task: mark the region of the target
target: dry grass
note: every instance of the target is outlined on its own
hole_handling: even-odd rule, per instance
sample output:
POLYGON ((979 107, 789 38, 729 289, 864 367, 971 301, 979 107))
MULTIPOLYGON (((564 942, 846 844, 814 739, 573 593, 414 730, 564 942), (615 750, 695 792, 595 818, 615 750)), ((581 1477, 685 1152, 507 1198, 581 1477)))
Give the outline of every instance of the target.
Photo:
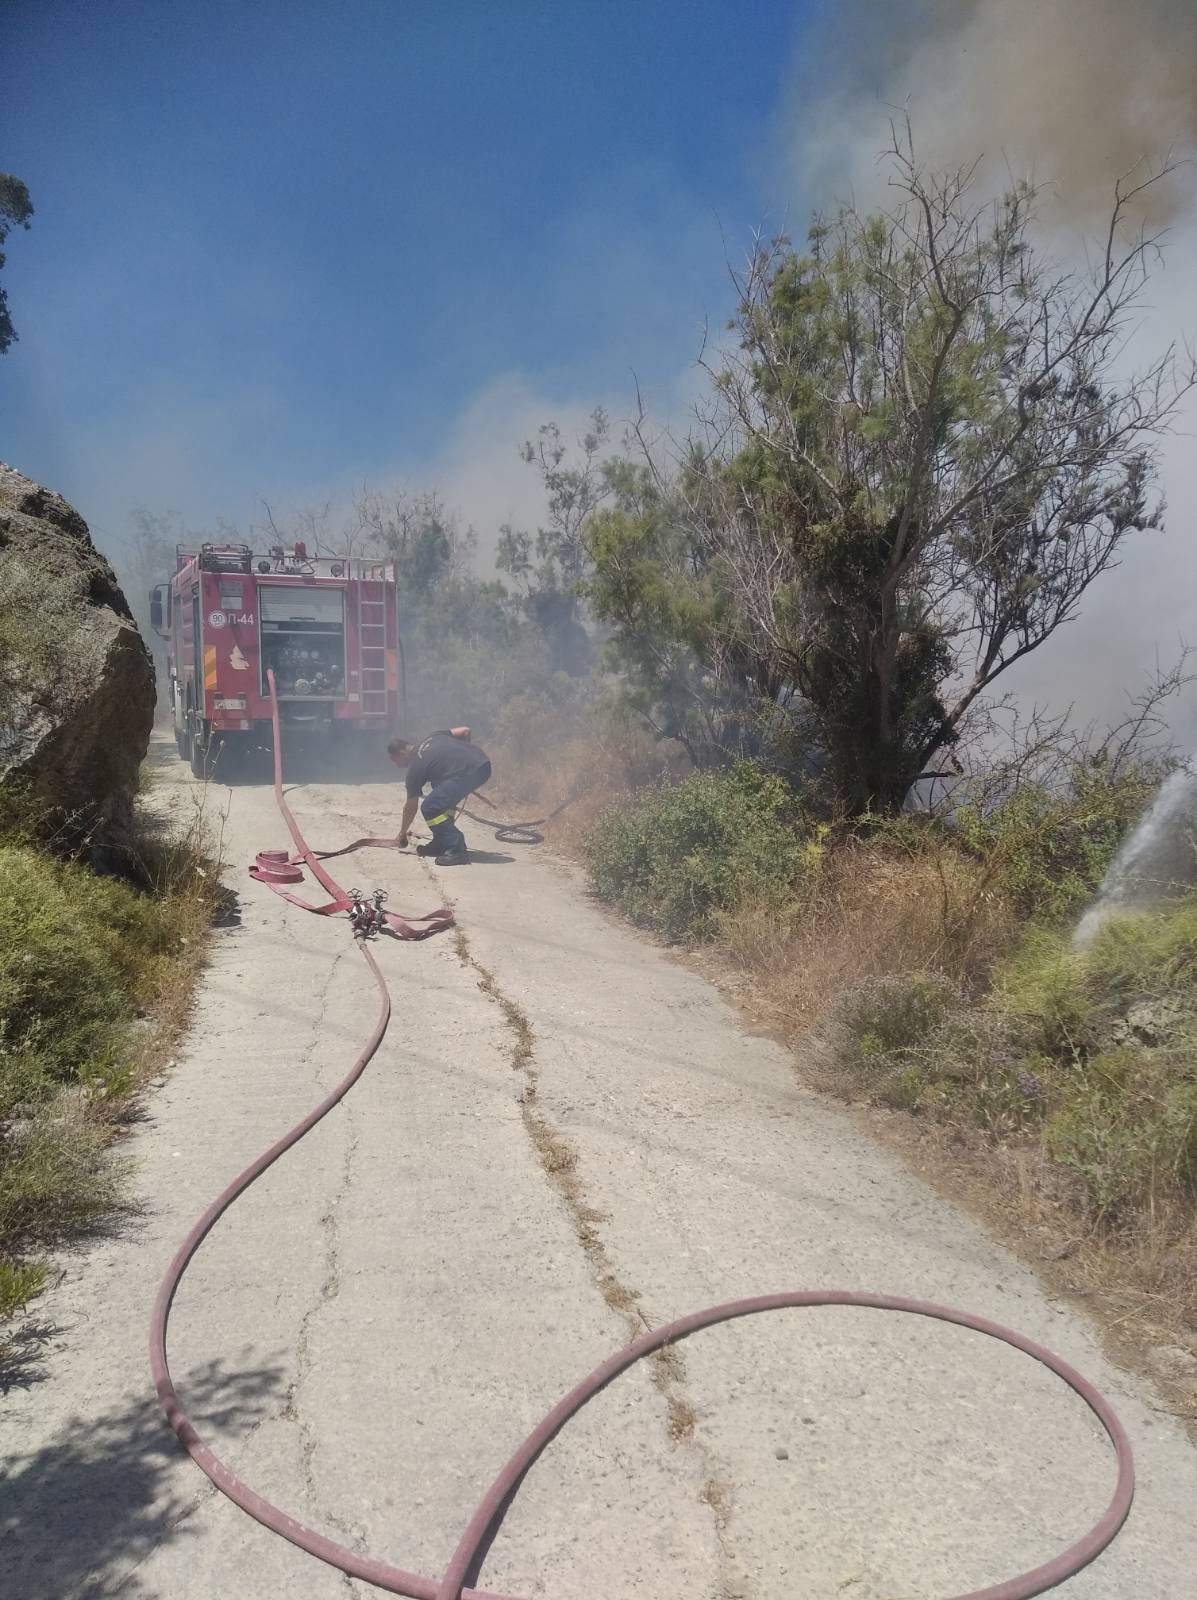
MULTIPOLYGON (((1192 1187, 1158 1154, 1181 1138, 1172 1125, 1162 1142, 1165 1111, 1175 1123, 1178 1093, 1189 1080, 1182 1037, 1132 1052, 1117 1101, 1099 1081, 1106 1063, 1101 1034, 1149 986, 1142 973, 1114 1003, 1109 985, 1135 971, 1134 948, 1145 972, 1166 973, 1166 954, 1155 952, 1150 933, 1128 931, 1082 993, 1080 977, 1061 981, 1009 902, 985 888, 984 866, 945 846, 901 852, 867 840, 848 842, 803 889, 781 929, 748 904, 726 918, 724 936, 704 963, 718 977, 729 975, 736 1002, 792 1047, 805 1079, 840 1098, 877 1106, 875 1127, 914 1160, 922 1176, 973 1211, 1032 1262, 1051 1285, 1095 1316, 1115 1357, 1154 1380, 1172 1414, 1197 1424, 1197 1212, 1192 1187), (943 1021, 901 1050, 874 1036, 851 1040, 839 1021, 857 996, 866 1013, 899 1007, 939 983, 943 1021), (1012 979, 989 991, 993 970, 1015 973, 1037 1007, 1030 1044, 1047 1049, 1059 1005, 1065 1008, 1057 1065, 1026 1055, 1027 1001, 1009 991, 1012 979), (1029 1065, 1042 1081, 1043 1104, 1023 1101, 1020 1080, 1029 1065)), ((1195 1004, 1183 973, 1168 998, 1188 1010, 1195 1004)))
POLYGON ((175 945, 152 975, 154 987, 150 1005, 154 1027, 147 1049, 150 1067, 158 1066, 187 1025, 198 979, 205 964, 212 927, 230 908, 232 897, 220 880, 225 865, 223 819, 214 827, 208 812, 209 785, 199 785, 189 814, 182 822, 173 817, 168 823, 142 805, 138 809, 133 832, 123 847, 123 869, 130 879, 157 902, 169 907, 175 945))
POLYGON ((757 999, 773 1020, 788 1022, 797 1032, 809 1028, 846 989, 874 977, 933 972, 966 989, 982 981, 994 960, 1012 945, 1019 925, 1011 906, 983 883, 983 867, 929 835, 897 849, 891 840, 848 839, 826 853, 822 868, 805 876, 783 917, 749 900, 723 917, 719 949, 736 970, 749 976, 757 999))
POLYGON ((640 731, 604 729, 593 735, 571 737, 529 759, 517 745, 499 746, 491 751, 495 775, 483 794, 503 820, 527 820, 543 817, 567 800, 565 808, 543 827, 546 842, 572 859, 581 859, 583 841, 604 809, 663 777, 680 775, 687 767, 684 757, 671 745, 662 745, 640 731))

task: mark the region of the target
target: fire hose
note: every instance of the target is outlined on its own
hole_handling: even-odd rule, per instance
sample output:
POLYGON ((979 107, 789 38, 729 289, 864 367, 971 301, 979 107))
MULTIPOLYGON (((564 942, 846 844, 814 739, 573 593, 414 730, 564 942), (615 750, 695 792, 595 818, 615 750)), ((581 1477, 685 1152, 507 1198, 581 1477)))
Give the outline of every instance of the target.
MULTIPOLYGON (((382 1042, 392 1011, 387 983, 370 945, 377 934, 386 932, 400 938, 421 938, 452 923, 452 913, 443 909, 426 917, 407 919, 382 911, 380 902, 339 887, 306 843, 282 792, 279 713, 270 677, 274 726, 276 799, 301 859, 333 899, 329 906, 313 907, 284 891, 261 867, 298 870, 284 852, 262 852, 253 874, 295 904, 325 915, 344 910, 351 919, 354 941, 368 965, 379 992, 379 1012, 372 1031, 346 1075, 312 1110, 233 1179, 200 1216, 176 1251, 157 1292, 150 1328, 150 1364, 161 1408, 184 1449, 220 1492, 266 1527, 339 1571, 409 1600, 512 1600, 471 1586, 527 1472, 549 1444, 587 1402, 638 1361, 707 1327, 768 1311, 825 1306, 855 1307, 917 1315, 979 1332, 1021 1351, 1056 1374, 1093 1412, 1113 1445, 1117 1470, 1115 1487, 1107 1508, 1092 1528, 1054 1558, 1007 1581, 957 1596, 953 1600, 1031 1600, 1082 1570, 1110 1544, 1126 1520, 1134 1495, 1133 1456, 1126 1432, 1106 1399, 1086 1378, 1048 1349, 992 1320, 917 1299, 838 1289, 793 1291, 737 1300, 691 1314, 644 1334, 613 1354, 563 1397, 514 1452, 477 1505, 442 1578, 425 1577, 356 1551, 303 1524, 238 1478, 202 1439, 182 1403, 168 1368, 167 1335, 172 1303, 186 1269, 208 1233, 241 1194, 331 1111, 357 1082, 382 1042)), ((357 843, 393 845, 394 841, 365 840, 357 843)))
MULTIPOLYGON (((536 845, 543 842, 544 834, 539 831, 578 799, 582 791, 577 789, 545 816, 523 822, 501 822, 493 817, 481 816, 463 806, 459 808, 461 814, 493 830, 497 842, 525 845, 536 845)), ((476 792, 471 798, 477 802, 481 796, 476 792)))

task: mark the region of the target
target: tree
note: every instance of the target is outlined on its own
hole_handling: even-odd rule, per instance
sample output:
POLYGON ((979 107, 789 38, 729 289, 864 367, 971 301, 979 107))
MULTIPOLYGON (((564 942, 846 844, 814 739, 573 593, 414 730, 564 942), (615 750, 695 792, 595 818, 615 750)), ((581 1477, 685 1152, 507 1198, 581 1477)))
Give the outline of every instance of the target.
POLYGON ((1020 183, 990 206, 977 200, 972 170, 931 177, 917 165, 908 130, 890 148, 894 205, 867 216, 850 207, 813 226, 803 254, 782 239, 756 247, 738 286, 735 347, 703 361, 712 383, 699 430, 664 470, 646 445, 647 474, 627 502, 593 519, 591 594, 596 613, 611 622, 642 693, 668 706, 684 656, 682 720, 694 728, 696 700, 724 746, 752 734, 806 748, 825 764, 842 801, 854 810, 898 808, 918 774, 976 734, 995 681, 1075 615, 1088 586, 1113 566, 1125 538, 1161 522, 1154 496, 1157 441, 1194 376, 1171 348, 1141 371, 1127 369, 1126 338, 1159 239, 1129 222, 1151 179, 1117 185, 1105 238, 1085 268, 1060 269, 1034 247, 1036 191, 1020 183))
MULTIPOLYGON (((0 270, 5 265, 6 259, 3 246, 13 226, 18 226, 28 230, 34 210, 27 186, 19 179, 7 173, 0 173, 0 270)), ((6 353, 18 336, 9 311, 6 291, 0 286, 0 354, 6 353)))
POLYGON ((155 512, 139 505, 130 511, 128 532, 123 540, 113 545, 109 553, 130 610, 154 662, 158 694, 166 694, 168 649, 166 641, 151 627, 150 591, 157 585, 167 581, 174 575, 177 564, 176 554, 177 546, 203 536, 187 534, 177 511, 155 512))
POLYGON ((593 516, 585 534, 592 567, 582 586, 595 617, 612 628, 607 650, 625 701, 659 738, 678 739, 698 768, 717 765, 760 749, 759 707, 773 701, 761 692, 763 657, 745 646, 720 564, 712 560, 685 503, 684 469, 675 483, 655 467, 626 460, 611 471, 613 502, 593 516))
POLYGON ((593 645, 583 619, 581 604, 589 561, 584 532, 594 513, 612 493, 612 466, 600 456, 609 439, 610 425, 606 412, 597 406, 589 418, 590 426, 578 442, 578 454, 573 461, 558 424, 549 421, 539 429, 538 442, 525 442, 519 451, 524 462, 538 470, 547 498, 547 521, 534 536, 507 523, 501 526, 495 565, 514 582, 525 612, 548 643, 554 666, 574 676, 583 675, 593 665, 593 645))
POLYGON ((447 509, 436 490, 412 494, 401 488, 387 493, 365 489, 354 497, 353 507, 358 529, 372 548, 395 559, 403 591, 418 600, 425 600, 445 581, 461 578, 469 570, 476 537, 472 528, 463 528, 458 514, 447 509))
POLYGON ((407 647, 407 666, 412 675, 431 681, 444 670, 449 652, 504 647, 511 642, 514 622, 509 598, 501 583, 479 579, 472 568, 477 536, 434 490, 413 493, 399 487, 387 493, 365 489, 354 498, 354 540, 395 560, 407 647))

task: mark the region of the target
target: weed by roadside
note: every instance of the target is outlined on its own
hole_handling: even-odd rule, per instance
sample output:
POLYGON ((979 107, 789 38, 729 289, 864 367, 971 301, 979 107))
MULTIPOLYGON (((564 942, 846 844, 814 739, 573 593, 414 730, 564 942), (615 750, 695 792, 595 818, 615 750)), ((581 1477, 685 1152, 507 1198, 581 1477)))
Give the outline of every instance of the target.
POLYGON ((776 1022, 800 1034, 857 985, 908 974, 932 973, 964 990, 973 991, 1016 934, 1017 916, 1006 898, 983 881, 983 867, 937 828, 905 820, 866 832, 829 835, 821 855, 795 883, 783 906, 761 905, 751 892, 741 893, 719 921, 719 948, 736 970, 748 978, 759 1003, 776 1022))
POLYGON ((1107 1308, 1118 1338, 1188 1405, 1197 1402, 1197 895, 1154 910, 1111 919, 1089 949, 1076 950, 1067 930, 1030 926, 994 968, 989 987, 970 996, 934 972, 914 972, 857 986, 822 1018, 819 1079, 836 1093, 902 1110, 943 1131, 987 1181, 970 1187, 970 1197, 987 1215, 1048 1240, 1047 1257, 1063 1284, 1107 1308), (1169 1352, 1169 1372, 1156 1372, 1154 1352, 1169 1352))
POLYGON ((37 1296, 45 1286, 47 1271, 45 1263, 39 1262, 23 1266, 0 1261, 0 1322, 25 1309, 29 1301, 37 1296))
POLYGON ((727 773, 696 774, 674 783, 663 783, 638 795, 633 805, 612 807, 600 816, 585 842, 585 856, 595 890, 632 920, 677 941, 699 942, 717 935, 722 916, 749 899, 766 917, 782 914, 798 880, 817 866, 823 848, 820 831, 807 827, 800 808, 785 782, 746 762, 727 773))
MULTIPOLYGON (((0 1323, 17 1313, 45 1285, 44 1251, 113 1211, 123 1201, 127 1172, 112 1144, 146 1079, 158 1069, 185 1017, 221 892, 213 842, 201 810, 185 828, 171 832, 144 816, 125 839, 108 843, 96 857, 105 870, 97 871, 86 859, 58 857, 20 827, 0 836, 0 1323)), ((0 1331, 0 1362, 6 1345, 0 1331)))
POLYGON ((675 747, 652 740, 644 731, 610 717, 595 716, 588 732, 553 736, 549 728, 502 732, 488 747, 496 775, 485 791, 497 815, 511 821, 545 816, 567 799, 569 804, 544 830, 552 845, 579 859, 584 854, 585 842, 600 816, 615 805, 632 804, 637 793, 675 778, 681 762, 675 747))
POLYGON ((1006 898, 1020 916, 1041 924, 1059 925, 1077 918, 1096 891, 1121 842, 1153 796, 1159 780, 1158 768, 1130 765, 1115 775, 1101 765, 1076 767, 1065 787, 1052 789, 1032 782, 1018 787, 1000 805, 958 807, 952 823, 961 846, 981 867, 985 885, 1006 898))

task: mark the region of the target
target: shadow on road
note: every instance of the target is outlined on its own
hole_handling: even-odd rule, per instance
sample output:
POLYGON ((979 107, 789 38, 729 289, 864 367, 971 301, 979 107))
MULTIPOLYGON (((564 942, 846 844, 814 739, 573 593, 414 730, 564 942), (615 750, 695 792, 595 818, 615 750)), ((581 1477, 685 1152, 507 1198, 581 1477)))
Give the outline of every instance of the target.
POLYGON ((0 1345, 0 1395, 7 1395, 12 1389, 27 1389, 46 1378, 47 1373, 41 1362, 41 1350, 61 1331, 55 1323, 26 1316, 15 1328, 6 1332, 0 1345))
MULTIPOLYGON (((133 1570, 164 1541, 188 1536, 187 1518, 207 1492, 207 1482, 195 1468, 179 1473, 181 1447, 165 1422, 148 1385, 144 1397, 89 1418, 74 1417, 49 1444, 24 1456, 10 1455, 0 1473, 0 1532, 6 1593, 25 1600, 104 1600, 148 1594, 133 1570)), ((244 1432, 262 1420, 274 1401, 282 1405, 283 1371, 275 1366, 231 1373, 215 1360, 191 1372, 179 1386, 189 1410, 200 1418, 201 1431, 232 1427, 244 1432)))
POLYGON ((218 889, 213 919, 214 926, 222 928, 239 927, 242 921, 241 903, 240 898, 236 891, 227 885, 221 884, 218 889))

